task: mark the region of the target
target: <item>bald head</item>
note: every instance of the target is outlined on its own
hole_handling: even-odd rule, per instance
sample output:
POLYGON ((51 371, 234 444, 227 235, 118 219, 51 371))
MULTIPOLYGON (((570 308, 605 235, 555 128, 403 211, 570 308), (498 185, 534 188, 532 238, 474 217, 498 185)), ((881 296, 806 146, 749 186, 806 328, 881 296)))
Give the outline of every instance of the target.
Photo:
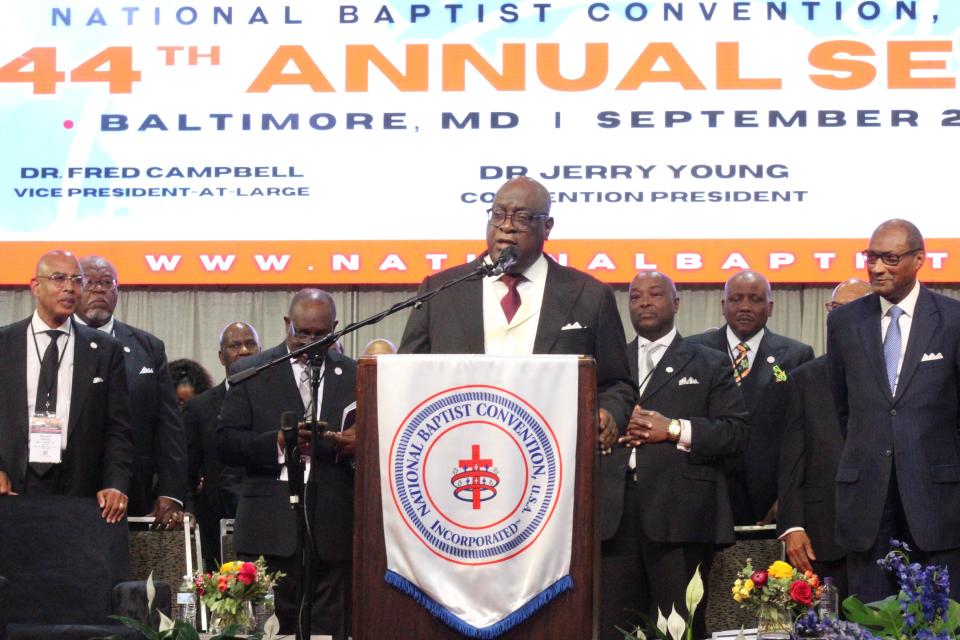
POLYGON ((116 284, 117 280, 117 273, 114 265, 102 256, 90 255, 79 259, 88 285, 82 290, 76 314, 86 323, 92 327, 98 328, 107 324, 113 316, 119 299, 119 291, 116 284))
MULTIPOLYGON (((306 288, 299 291, 294 295, 289 308, 288 316, 284 318, 287 335, 287 345, 291 350, 301 347, 334 331, 337 324, 335 303, 333 298, 328 292, 313 288, 306 288)), ((324 353, 316 353, 317 359, 323 358, 324 353)))
POLYGON ((910 221, 903 219, 890 219, 880 224, 874 231, 870 240, 892 232, 902 234, 906 243, 911 249, 924 250, 925 246, 923 236, 917 227, 910 221))
POLYGON ((37 262, 35 275, 30 282, 31 291, 37 302, 37 312, 43 322, 52 328, 59 328, 75 311, 80 293, 83 270, 75 256, 68 251, 56 250, 44 254, 37 262))
POLYGON ((397 348, 390 340, 382 338, 376 338, 368 343, 365 348, 362 355, 372 356, 381 355, 388 355, 397 353, 397 348))
POLYGON ((740 340, 746 341, 763 329, 772 313, 773 305, 770 284, 764 275, 752 270, 744 270, 730 277, 725 284, 722 302, 723 315, 729 327, 740 340))
POLYGON ((829 312, 836 308, 872 293, 872 288, 870 284, 858 278, 851 278, 838 284, 833 291, 830 300, 827 304, 827 311, 829 312))

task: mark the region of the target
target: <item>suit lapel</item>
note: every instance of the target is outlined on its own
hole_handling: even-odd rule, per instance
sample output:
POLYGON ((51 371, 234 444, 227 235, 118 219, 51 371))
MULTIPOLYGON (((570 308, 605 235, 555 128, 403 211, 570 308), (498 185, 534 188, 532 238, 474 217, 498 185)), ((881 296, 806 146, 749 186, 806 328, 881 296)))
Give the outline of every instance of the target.
POLYGON ((748 406, 748 411, 753 412, 757 403, 764 395, 764 391, 774 378, 772 371, 774 366, 779 365, 785 345, 777 344, 776 338, 768 329, 764 334, 753 360, 750 372, 742 382, 741 388, 748 406))
POLYGON ((635 385, 639 384, 638 358, 639 354, 639 343, 638 338, 634 338, 627 346, 628 360, 628 364, 630 371, 632 380, 634 381, 635 385))
POLYGON ((337 397, 342 378, 342 369, 339 365, 339 358, 334 354, 328 351, 325 367, 324 384, 319 416, 319 420, 328 422, 328 429, 332 431, 339 431, 341 424, 329 424, 330 417, 329 412, 334 403, 333 399, 337 397))
MULTIPOLYGON (((485 348, 483 317, 483 298, 482 279, 474 278, 466 281, 447 290, 440 295, 450 295, 452 299, 452 305, 459 324, 462 328, 465 343, 464 348, 464 353, 484 353, 485 348)), ((475 268, 483 258, 470 264, 471 269, 475 268)))
POLYGON ((583 285, 569 277, 553 260, 548 257, 548 268, 533 351, 536 354, 549 354, 561 332, 563 326, 569 318, 569 312, 573 307, 583 285))
MULTIPOLYGON (((84 404, 89 392, 92 381, 96 373, 97 355, 94 345, 100 346, 92 339, 94 335, 83 335, 76 322, 73 322, 74 346, 73 344, 74 353, 73 378, 67 436, 68 448, 72 442, 84 404)), ((108 384, 105 379, 101 384, 108 384)))
POLYGON ((913 318, 907 344, 907 348, 901 368, 897 386, 896 400, 902 397, 914 375, 931 340, 940 327, 940 315, 939 310, 933 298, 925 288, 921 288, 913 318))
POLYGON ((881 322, 879 297, 874 295, 868 307, 868 311, 860 320, 857 327, 858 334, 868 363, 868 367, 874 371, 877 383, 889 400, 891 397, 884 359, 881 332, 881 322))
POLYGON ((659 361, 639 401, 640 406, 680 373, 693 356, 693 351, 688 349, 682 343, 682 339, 678 334, 659 361))

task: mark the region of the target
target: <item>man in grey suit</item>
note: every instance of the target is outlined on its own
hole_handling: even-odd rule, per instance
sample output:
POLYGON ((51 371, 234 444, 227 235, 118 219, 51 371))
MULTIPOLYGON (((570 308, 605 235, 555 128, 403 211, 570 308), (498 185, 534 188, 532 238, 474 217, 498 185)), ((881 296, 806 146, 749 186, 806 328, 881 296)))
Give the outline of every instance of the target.
MULTIPOLYGON (((832 577, 842 599, 847 593, 846 566, 846 551, 835 541, 835 478, 843 444, 843 440, 828 380, 826 355, 822 355, 794 370, 779 463, 779 488, 777 530, 780 539, 784 542, 790 562, 802 571, 811 570, 821 577, 832 577)), ((870 284, 854 278, 838 284, 826 306, 828 314, 837 308, 870 293, 870 284)))
POLYGON ((114 265, 101 256, 86 256, 80 260, 85 279, 75 316, 80 322, 114 337, 123 347, 125 369, 129 393, 136 461, 129 494, 129 516, 155 516, 157 528, 171 529, 181 525, 183 509, 187 494, 187 447, 185 433, 176 404, 173 383, 168 369, 164 343, 152 334, 117 320, 113 315, 119 300, 118 278, 114 265))
POLYGON ((848 550, 849 591, 870 602, 898 592, 894 577, 875 564, 888 551, 890 538, 908 541, 913 549, 913 561, 946 565, 950 571, 952 598, 960 596, 960 407, 960 302, 930 291, 918 282, 917 275, 925 260, 924 240, 918 229, 909 221, 896 219, 884 222, 875 230, 863 255, 874 293, 835 310, 828 318, 828 362, 831 385, 845 442, 836 477, 837 519, 837 542, 848 550))
POLYGON ((731 503, 734 513, 735 525, 770 524, 776 520, 777 469, 790 377, 794 369, 814 356, 811 346, 773 332, 765 327, 773 311, 773 301, 769 283, 763 275, 754 271, 742 271, 730 277, 725 285, 721 303, 726 324, 718 330, 690 337, 690 341, 708 346, 727 355, 732 370, 731 374, 740 386, 749 415, 750 432, 747 447, 743 455, 727 461, 727 469, 731 503))
MULTIPOLYGON (((310 366, 305 357, 287 361, 241 383, 229 386, 221 410, 216 442, 221 463, 245 468, 235 523, 234 544, 238 554, 251 559, 264 554, 271 569, 284 571, 288 576, 279 583, 276 593, 277 613, 283 633, 292 633, 296 624, 298 604, 295 600, 295 587, 299 570, 296 556, 297 525, 289 500, 289 487, 281 465, 285 442, 281 427, 281 414, 290 411, 301 417, 309 415, 310 366)), ((310 531, 314 541, 314 556, 317 573, 313 576, 314 590, 310 596, 312 629, 307 632, 346 638, 350 631, 351 581, 353 518, 353 425, 344 423, 355 403, 356 362, 332 349, 317 357, 322 364, 318 419, 330 425, 319 444, 318 465, 308 471, 319 489, 306 497, 307 504, 315 503, 310 531)), ((326 291, 303 289, 293 297, 285 323, 287 337, 284 343, 235 363, 233 372, 267 363, 332 332, 337 325, 335 302, 326 291)), ((310 451, 310 433, 301 422, 297 440, 302 454, 310 451)))
POLYGON ((518 257, 514 266, 498 278, 476 278, 447 289, 411 312, 401 342, 399 353, 580 354, 593 356, 597 363, 599 441, 603 450, 609 450, 626 424, 635 400, 635 391, 629 375, 623 328, 611 289, 590 276, 558 264, 542 252, 555 222, 550 215, 550 193, 539 183, 527 177, 511 179, 499 189, 487 214, 486 236, 487 252, 472 263, 455 267, 426 278, 419 290, 425 293, 477 269, 484 261, 495 262, 507 247, 515 247, 518 257))
MULTIPOLYGON (((638 337, 628 344, 629 366, 639 388, 640 400, 633 410, 627 432, 611 457, 602 459, 601 572, 601 637, 613 640, 623 638, 614 625, 624 626, 631 610, 649 614, 655 621, 658 608, 667 616, 674 605, 684 617, 685 586, 699 565, 705 585, 716 546, 734 543, 733 519, 722 461, 743 451, 747 441, 746 411, 740 391, 731 375, 726 355, 683 339, 673 324, 680 303, 672 280, 657 271, 638 272, 630 287, 630 316, 638 337)), ((694 626, 694 637, 705 637, 706 599, 698 608, 694 626)))

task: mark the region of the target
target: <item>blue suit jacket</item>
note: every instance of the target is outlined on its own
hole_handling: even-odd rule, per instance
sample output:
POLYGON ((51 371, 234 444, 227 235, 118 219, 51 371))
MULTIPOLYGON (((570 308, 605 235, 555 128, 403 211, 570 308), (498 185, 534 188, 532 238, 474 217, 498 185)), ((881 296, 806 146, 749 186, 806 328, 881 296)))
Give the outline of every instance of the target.
POLYGON ((837 543, 854 551, 867 551, 877 536, 892 468, 896 470, 899 491, 909 528, 918 546, 928 552, 960 547, 960 338, 960 302, 921 288, 912 323, 895 396, 891 396, 885 372, 881 334, 880 298, 874 294, 845 305, 828 316, 828 359, 831 384, 845 441, 837 476, 837 543))

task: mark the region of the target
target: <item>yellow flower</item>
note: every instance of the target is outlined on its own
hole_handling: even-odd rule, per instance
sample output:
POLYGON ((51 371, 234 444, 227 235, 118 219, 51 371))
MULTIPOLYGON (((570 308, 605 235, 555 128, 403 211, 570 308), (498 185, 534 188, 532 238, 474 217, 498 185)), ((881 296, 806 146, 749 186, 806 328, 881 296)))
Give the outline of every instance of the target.
POLYGON ((228 562, 223 564, 220 569, 220 573, 238 573, 244 563, 240 561, 234 561, 232 562, 228 562))
POLYGON ((780 579, 788 579, 792 577, 795 569, 789 564, 778 560, 769 566, 768 571, 768 575, 773 578, 780 579))
POLYGON ((750 593, 753 589, 755 585, 751 579, 747 579, 743 586, 743 592, 745 596, 749 596, 750 593))

